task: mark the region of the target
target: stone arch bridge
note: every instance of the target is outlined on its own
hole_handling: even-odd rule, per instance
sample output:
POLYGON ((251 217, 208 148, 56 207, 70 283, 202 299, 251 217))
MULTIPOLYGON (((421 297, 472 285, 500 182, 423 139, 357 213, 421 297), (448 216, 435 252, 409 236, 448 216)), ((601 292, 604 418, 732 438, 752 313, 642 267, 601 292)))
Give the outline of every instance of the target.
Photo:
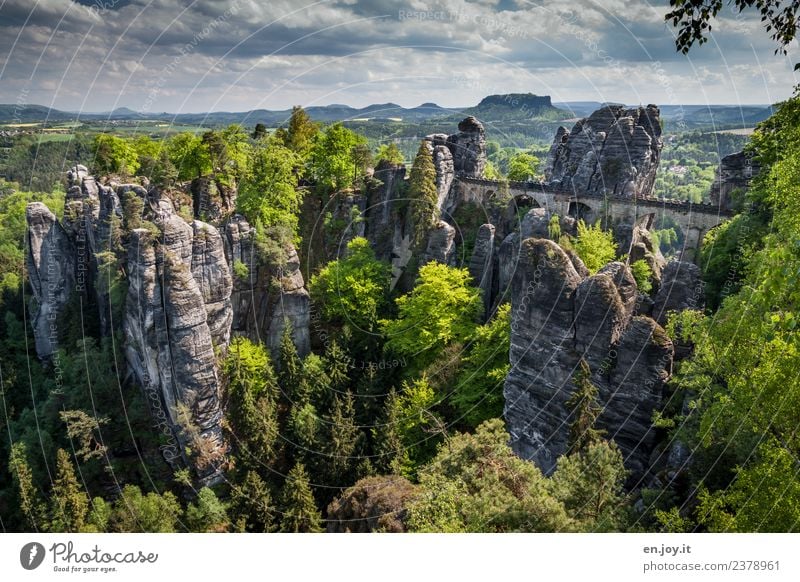
MULTIPOLYGON (((706 233, 733 214, 715 204, 668 201, 651 198, 630 198, 587 195, 555 185, 537 182, 511 182, 507 184, 509 194, 519 207, 542 207, 552 214, 582 218, 589 224, 601 219, 605 225, 612 227, 619 224, 638 224, 648 228, 663 218, 682 231, 684 238, 683 257, 688 260, 694 259, 706 233)), ((457 175, 455 179, 459 184, 461 198, 481 204, 487 203, 505 184, 498 181, 457 175)))

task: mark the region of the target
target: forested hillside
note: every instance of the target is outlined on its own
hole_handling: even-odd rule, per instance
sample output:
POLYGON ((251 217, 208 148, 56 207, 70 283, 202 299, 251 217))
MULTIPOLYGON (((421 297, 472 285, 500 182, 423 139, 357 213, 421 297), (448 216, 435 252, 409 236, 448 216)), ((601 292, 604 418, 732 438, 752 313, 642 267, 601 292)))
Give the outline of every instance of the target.
MULTIPOLYGON (((422 141, 407 169, 395 142, 371 149, 366 138, 338 123, 322 127, 296 107, 285 129, 230 127, 163 138, 102 133, 71 142, 67 150, 22 141, 13 146, 7 167, 14 179, 0 188, 0 380, 2 384, 0 513, 5 531, 439 531, 792 531, 800 518, 797 355, 798 191, 800 180, 800 97, 781 104, 773 117, 760 124, 746 146, 761 166, 737 214, 707 234, 698 262, 706 285, 705 305, 664 314, 651 333, 665 349, 674 342, 676 363, 645 429, 655 444, 648 468, 636 466, 607 419, 606 370, 598 370, 589 344, 570 377, 565 452, 544 469, 511 449, 504 413, 511 336, 521 325, 518 300, 478 278, 489 225, 525 252, 547 247, 549 261, 566 260, 576 286, 593 282, 626 302, 625 326, 641 326, 668 286, 658 237, 633 229, 626 246, 603 224, 522 207, 501 193, 478 210, 488 217, 472 225, 469 212, 443 214, 443 137, 422 141), (178 455, 164 458, 172 436, 157 423, 139 370, 125 365, 133 351, 153 348, 130 316, 149 265, 145 249, 152 249, 154 268, 164 282, 163 316, 170 326, 190 314, 170 310, 169 297, 199 298, 210 349, 187 368, 208 357, 217 417, 211 423, 197 400, 178 401, 173 411, 178 455), (72 256, 91 221, 102 251, 90 257, 91 290, 68 293, 53 314, 51 350, 44 358, 35 332, 46 276, 31 246, 64 235, 63 256, 72 256), (183 230, 190 233, 187 270, 170 257, 183 230), (392 202, 385 217, 367 202, 389 191, 392 202), (36 216, 46 219, 53 214, 52 234, 38 240, 36 216), (89 167, 74 169, 68 182, 61 170, 66 157, 89 167), (234 315, 226 333, 214 318, 228 308, 234 315), (263 303, 269 316, 242 322, 263 303), (391 223, 402 223, 402 245, 388 230, 391 223), (113 209, 97 210, 94 187, 113 209), (454 215, 465 231, 447 236, 454 215), (232 306, 215 294, 226 285, 232 306), (238 312, 248 295, 262 298, 238 312), (409 252, 401 266, 396 249, 409 252)), ((449 163, 497 180, 537 181, 544 172, 544 149, 510 151, 480 142, 482 135, 468 125, 447 139, 467 152, 483 151, 484 160, 457 152, 449 163)), ((666 198, 707 199, 716 160, 738 149, 740 140, 685 136, 670 146, 669 166, 687 166, 693 190, 686 194, 660 174, 654 185, 666 198)), ((662 233, 662 250, 680 250, 662 233)))

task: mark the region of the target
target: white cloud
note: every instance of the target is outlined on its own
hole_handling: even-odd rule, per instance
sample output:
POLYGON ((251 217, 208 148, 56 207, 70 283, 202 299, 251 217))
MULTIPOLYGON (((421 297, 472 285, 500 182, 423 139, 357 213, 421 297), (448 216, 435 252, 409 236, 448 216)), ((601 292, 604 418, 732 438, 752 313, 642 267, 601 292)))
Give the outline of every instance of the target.
POLYGON ((791 68, 799 50, 792 48, 794 59, 774 56, 772 42, 755 17, 724 12, 710 42, 683 57, 674 51, 674 31, 663 22, 666 2, 648 4, 635 0, 515 1, 420 0, 324 1, 199 0, 192 2, 135 0, 100 13, 66 0, 41 0, 33 12, 23 0, 8 0, 0 6, 0 53, 8 63, 0 81, 0 102, 12 102, 33 73, 27 100, 72 109, 82 106, 101 111, 120 104, 136 108, 147 100, 148 88, 161 87, 150 110, 282 108, 297 103, 346 102, 355 105, 392 101, 408 106, 431 100, 447 106, 472 105, 489 93, 524 91, 553 95, 554 100, 598 100, 689 103, 707 100, 721 102, 764 102, 788 97, 796 80, 791 68), (29 22, 15 45, 14 40, 27 17, 29 22))

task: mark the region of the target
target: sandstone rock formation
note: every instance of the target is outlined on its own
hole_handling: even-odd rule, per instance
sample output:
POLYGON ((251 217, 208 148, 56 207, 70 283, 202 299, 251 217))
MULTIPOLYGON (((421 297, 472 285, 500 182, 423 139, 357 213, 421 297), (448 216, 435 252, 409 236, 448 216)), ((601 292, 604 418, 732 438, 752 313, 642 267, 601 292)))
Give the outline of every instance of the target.
POLYGON ((469 262, 468 269, 473 280, 473 284, 481 290, 484 304, 484 314, 488 315, 492 305, 492 300, 494 277, 493 268, 495 256, 495 227, 490 224, 483 224, 479 229, 475 242, 472 255, 469 262))
POLYGON ((28 228, 28 239, 27 268, 33 295, 30 311, 34 314, 32 322, 36 351, 40 358, 45 359, 50 358, 58 347, 58 319, 74 288, 74 266, 72 262, 74 251, 72 242, 52 212, 43 203, 35 202, 28 205, 26 212, 28 228))
POLYGON ((750 153, 742 151, 722 157, 710 192, 711 202, 716 205, 723 211, 732 210, 735 194, 743 195, 749 187, 750 181, 760 172, 760 166, 758 162, 750 153))
POLYGON ((432 261, 436 261, 443 264, 452 265, 455 259, 455 239, 456 231, 451 225, 441 220, 428 232, 427 247, 421 259, 421 265, 432 261))
POLYGON ((424 138, 429 147, 436 172, 436 183, 438 196, 437 207, 442 210, 452 185, 455 173, 455 167, 453 154, 447 144, 449 138, 444 134, 433 134, 424 138))
POLYGON ((405 521, 408 513, 408 507, 418 494, 415 486, 403 477, 395 475, 364 478, 343 492, 341 496, 329 505, 327 515, 327 531, 331 533, 366 533, 370 532, 401 533, 406 531, 405 521))
POLYGON ((696 309, 702 306, 704 295, 702 273, 699 267, 692 263, 677 261, 672 261, 667 264, 662 273, 661 285, 654 299, 653 311, 653 318, 662 325, 666 324, 670 312, 675 312, 690 309, 696 309))
POLYGON ((28 225, 27 266, 33 292, 31 312, 38 357, 48 361, 57 349, 58 329, 66 305, 75 294, 82 294, 99 312, 101 333, 112 333, 112 321, 124 329, 126 364, 142 388, 163 442, 161 449, 166 460, 176 467, 187 461, 186 448, 198 449, 195 439, 204 439, 205 460, 192 459, 202 483, 217 480, 226 449, 220 425, 222 414, 217 354, 224 354, 232 333, 242 333, 264 342, 275 353, 285 326, 289 324, 301 355, 309 352, 309 302, 295 249, 287 244, 276 264, 269 264, 256 252, 253 228, 240 216, 234 216, 219 227, 197 220, 190 224, 176 214, 172 199, 138 184, 99 184, 81 165, 70 170, 64 217, 60 222, 42 203, 29 203, 26 213, 28 225), (106 278, 118 268, 127 286, 127 295, 122 305, 113 305, 106 278), (125 218, 142 224, 122 232, 122 199, 141 209, 141 215, 125 218), (249 277, 232 277, 235 260, 247 267, 249 277), (122 317, 109 317, 118 309, 122 317))
POLYGON ((483 177, 486 161, 486 139, 483 125, 474 117, 470 116, 461 121, 458 126, 459 133, 448 136, 446 144, 452 154, 454 170, 457 175, 479 178, 483 177))
MULTIPOLYGON (((546 473, 554 470, 556 458, 569 451, 570 412, 565 404, 575 389, 573 378, 582 358, 590 365, 593 381, 598 387, 602 413, 598 422, 618 444, 634 479, 644 476, 654 441, 650 420, 654 409, 660 404, 662 388, 671 370, 673 346, 662 327, 651 318, 634 315, 638 297, 636 284, 628 267, 619 261, 608 264, 596 274, 588 277, 577 269, 571 257, 554 242, 539 238, 528 238, 519 246, 518 263, 511 282, 512 327, 510 355, 511 369, 504 384, 505 416, 513 448, 521 457, 534 460, 546 473)), ((513 235, 506 239, 510 246, 513 235)))
POLYGON ((557 183, 563 188, 587 195, 607 195, 634 198, 648 197, 651 193, 662 146, 659 108, 654 105, 630 109, 620 105, 606 105, 575 124, 571 132, 561 126, 558 130, 545 164, 545 180, 552 185, 557 183))

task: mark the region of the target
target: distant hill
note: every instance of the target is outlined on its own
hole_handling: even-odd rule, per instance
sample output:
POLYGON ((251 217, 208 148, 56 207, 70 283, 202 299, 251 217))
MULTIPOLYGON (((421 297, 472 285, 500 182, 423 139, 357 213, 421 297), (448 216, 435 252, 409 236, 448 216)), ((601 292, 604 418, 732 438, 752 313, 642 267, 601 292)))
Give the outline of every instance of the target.
MULTIPOLYGON (((469 108, 444 108, 431 101, 412 108, 406 108, 394 103, 374 104, 361 108, 340 104, 307 107, 306 111, 312 119, 324 122, 359 120, 399 120, 405 122, 421 122, 429 120, 474 115, 482 120, 491 121, 515 119, 563 117, 564 112, 552 106, 549 96, 538 96, 531 94, 492 95, 483 99, 477 106, 469 108)), ((40 121, 48 120, 55 121, 71 120, 100 121, 145 120, 168 121, 185 124, 220 125, 233 123, 254 124, 259 121, 273 127, 282 124, 289 119, 292 110, 272 110, 260 109, 241 112, 218 112, 177 114, 148 112, 141 114, 123 106, 112 111, 100 113, 84 112, 64 112, 40 106, 29 106, 21 109, 25 117, 14 113, 21 108, 11 105, 0 105, 0 123, 40 121)))
POLYGON ((55 121, 62 121, 74 119, 76 114, 65 112, 38 105, 0 104, 0 123, 28 123, 39 122, 48 119, 55 121))
MULTIPOLYGON (((306 107, 311 119, 325 123, 340 121, 353 123, 390 124, 400 123, 421 125, 420 131, 425 131, 425 126, 450 126, 471 114, 490 126, 513 132, 527 125, 541 126, 536 132, 550 137, 559 123, 572 118, 588 116, 603 104, 593 101, 581 101, 552 103, 550 97, 525 92, 487 96, 477 105, 472 107, 446 108, 431 102, 407 109, 395 103, 373 104, 359 109, 342 104, 306 107)), ((212 127, 238 123, 251 126, 260 123, 275 127, 285 124, 291 115, 291 109, 277 110, 259 109, 241 112, 220 112, 179 114, 147 112, 142 114, 126 107, 117 108, 109 112, 66 112, 38 105, 0 104, 0 124, 75 121, 99 123, 121 121, 152 121, 212 127)), ((667 126, 674 129, 677 122, 682 121, 687 129, 750 127, 772 115, 772 108, 767 105, 662 105, 660 109, 667 126)))

